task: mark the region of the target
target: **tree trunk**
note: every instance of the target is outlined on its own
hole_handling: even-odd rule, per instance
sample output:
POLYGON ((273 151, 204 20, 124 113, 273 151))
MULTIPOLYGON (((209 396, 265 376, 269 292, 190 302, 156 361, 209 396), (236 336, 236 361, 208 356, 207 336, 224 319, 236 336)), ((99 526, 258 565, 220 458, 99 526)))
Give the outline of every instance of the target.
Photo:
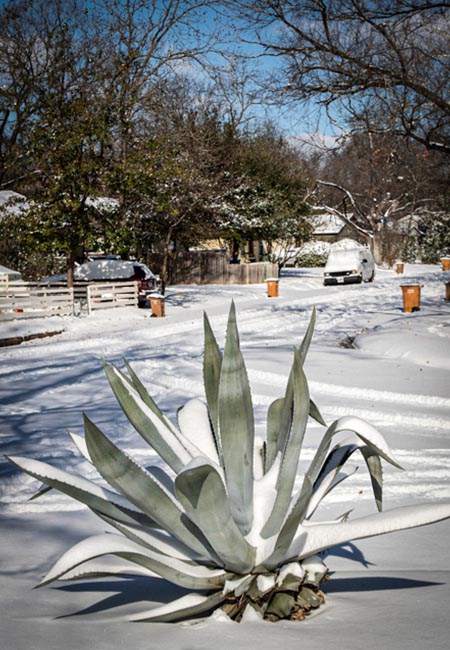
POLYGON ((238 240, 234 239, 232 239, 231 246, 231 257, 230 262, 233 263, 239 263, 239 256, 240 248, 238 240))
POLYGON ((374 229, 373 236, 371 242, 371 247, 374 260, 376 265, 382 265, 384 261, 383 258, 383 242, 382 231, 378 229, 374 229))
POLYGON ((170 254, 169 247, 172 239, 172 235, 173 229, 170 227, 164 242, 163 252, 160 275, 161 281, 161 294, 165 296, 165 289, 168 282, 169 262, 170 254))
POLYGON ((68 255, 67 258, 67 284, 68 288, 72 288, 73 287, 74 279, 74 271, 76 258, 76 254, 74 250, 71 250, 68 255))

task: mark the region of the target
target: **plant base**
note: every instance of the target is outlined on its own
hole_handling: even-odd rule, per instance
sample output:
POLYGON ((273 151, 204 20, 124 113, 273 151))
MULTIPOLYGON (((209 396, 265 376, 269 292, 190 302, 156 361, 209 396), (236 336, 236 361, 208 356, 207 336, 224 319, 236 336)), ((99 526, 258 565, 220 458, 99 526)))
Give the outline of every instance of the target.
MULTIPOLYGON (((241 622, 248 607, 252 608, 260 617, 269 622, 277 622, 283 620, 302 621, 325 602, 325 597, 319 585, 303 584, 296 590, 286 588, 274 589, 262 596, 252 595, 250 590, 238 596, 233 593, 229 594, 222 608, 229 617, 236 622, 241 622)), ((325 575, 321 583, 328 579, 325 575)))

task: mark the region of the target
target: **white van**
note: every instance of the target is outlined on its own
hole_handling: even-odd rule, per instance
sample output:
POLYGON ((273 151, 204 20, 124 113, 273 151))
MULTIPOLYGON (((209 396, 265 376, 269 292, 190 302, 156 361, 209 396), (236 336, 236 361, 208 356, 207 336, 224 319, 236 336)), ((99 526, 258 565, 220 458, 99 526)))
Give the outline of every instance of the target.
POLYGON ((324 285, 355 283, 368 282, 372 282, 375 275, 375 267, 373 258, 370 250, 354 248, 341 250, 330 251, 329 256, 324 271, 324 285))

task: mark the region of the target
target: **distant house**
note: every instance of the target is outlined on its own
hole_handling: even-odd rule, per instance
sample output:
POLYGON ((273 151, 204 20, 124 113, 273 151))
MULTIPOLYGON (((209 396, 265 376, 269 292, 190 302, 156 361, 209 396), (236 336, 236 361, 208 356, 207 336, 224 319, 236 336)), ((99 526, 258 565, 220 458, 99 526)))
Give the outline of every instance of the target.
POLYGON ((21 280, 22 278, 20 272, 11 269, 4 266, 0 264, 0 276, 7 276, 9 280, 21 280))
POLYGON ((0 218, 10 216, 22 216, 26 214, 29 209, 29 204, 25 196, 10 190, 2 190, 0 193, 0 218))
MULTIPOLYGON (((360 243, 364 243, 364 239, 359 235, 355 228, 346 223, 338 216, 332 213, 325 212, 314 215, 310 218, 313 227, 312 240, 333 243, 346 239, 352 239, 360 243)), ((351 220, 352 216, 350 213, 347 218, 351 220)))

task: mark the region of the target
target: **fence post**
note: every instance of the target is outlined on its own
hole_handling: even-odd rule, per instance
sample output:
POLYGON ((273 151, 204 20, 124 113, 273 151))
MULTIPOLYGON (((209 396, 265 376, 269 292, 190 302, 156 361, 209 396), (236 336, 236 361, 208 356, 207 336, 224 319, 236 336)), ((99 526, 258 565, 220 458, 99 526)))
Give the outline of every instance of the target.
POLYGON ((6 274, 0 274, 0 291, 5 292, 5 295, 7 292, 8 294, 9 282, 8 274, 4 273, 6 274))
POLYGON ((87 301, 88 311, 88 315, 90 315, 92 311, 91 306, 91 288, 88 284, 87 289, 87 301))

